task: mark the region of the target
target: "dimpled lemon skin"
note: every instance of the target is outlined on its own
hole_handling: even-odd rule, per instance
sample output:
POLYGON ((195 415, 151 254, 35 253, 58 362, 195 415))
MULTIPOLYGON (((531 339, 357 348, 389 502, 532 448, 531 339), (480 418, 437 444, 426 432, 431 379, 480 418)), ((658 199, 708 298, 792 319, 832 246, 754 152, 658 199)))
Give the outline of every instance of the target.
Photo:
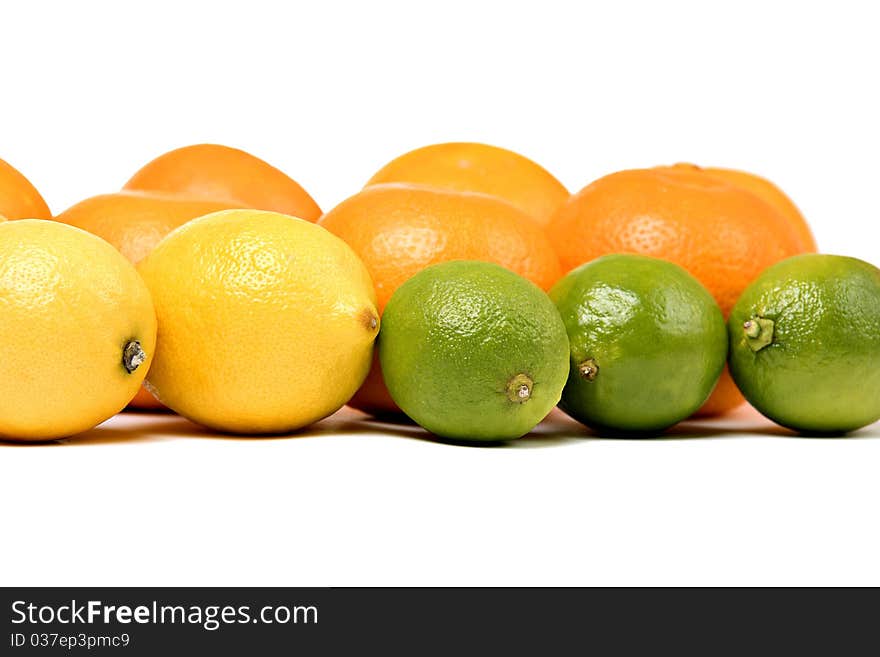
POLYGON ((21 220, 0 223, 0 437, 10 440, 46 440, 73 435, 88 430, 121 410, 138 390, 149 367, 154 352, 156 337, 156 321, 150 294, 133 266, 108 243, 80 229, 47 220, 21 220), (129 374, 124 365, 125 348, 133 339, 139 342, 146 359, 129 374))
POLYGON ((508 440, 521 437, 539 423, 558 403, 568 372, 568 342, 560 316, 546 294, 530 281, 496 264, 473 261, 452 261, 427 267, 397 289, 385 309, 379 343, 381 367, 391 396, 404 412, 428 431, 448 439, 471 442, 508 440))
POLYGON ((680 266, 656 258, 633 255, 608 255, 581 266, 563 277, 549 292, 561 313, 571 345, 571 371, 559 407, 574 418, 592 427, 609 432, 647 436, 658 433, 687 418, 703 404, 712 391, 723 369, 727 352, 726 328, 720 308, 706 289, 680 266))
POLYGON ((158 350, 146 384, 162 403, 197 423, 224 432, 244 434, 273 434, 290 432, 328 416, 345 404, 362 383, 369 369, 378 325, 374 286, 364 265, 345 242, 315 224, 286 215, 252 210, 229 210, 200 217, 171 232, 138 266, 153 295, 159 324, 158 350))
POLYGON ((730 351, 730 371, 737 385, 752 405, 776 423, 800 432, 835 435, 855 430, 880 419, 880 269, 861 260, 842 256, 809 254, 790 258, 768 268, 744 291, 729 317, 730 351), (757 338, 750 339, 743 326, 752 319, 759 329, 758 318, 764 319, 765 326, 757 338))

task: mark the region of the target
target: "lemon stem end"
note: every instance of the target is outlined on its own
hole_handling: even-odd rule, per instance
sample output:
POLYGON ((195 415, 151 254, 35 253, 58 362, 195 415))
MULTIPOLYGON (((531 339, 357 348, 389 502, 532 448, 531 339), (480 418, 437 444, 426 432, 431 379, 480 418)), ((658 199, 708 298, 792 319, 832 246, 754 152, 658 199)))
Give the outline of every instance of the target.
POLYGON ((127 373, 131 374, 137 370, 140 365, 144 363, 147 357, 139 341, 135 340, 130 340, 125 345, 123 349, 122 360, 122 364, 127 373))

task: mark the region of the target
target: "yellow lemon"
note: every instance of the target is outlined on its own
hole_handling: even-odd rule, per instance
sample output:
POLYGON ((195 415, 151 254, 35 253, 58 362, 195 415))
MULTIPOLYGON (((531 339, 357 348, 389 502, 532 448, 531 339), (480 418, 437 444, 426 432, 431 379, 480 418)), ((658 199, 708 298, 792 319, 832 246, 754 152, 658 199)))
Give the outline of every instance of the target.
POLYGON ((156 341, 156 320, 149 292, 133 266, 107 242, 82 230, 53 221, 28 219, 0 223, 0 437, 16 440, 43 440, 73 435, 93 427, 121 410, 138 390, 149 367, 156 341))
POLYGON ((373 284, 363 263, 343 241, 313 223, 281 214, 254 210, 228 210, 200 217, 171 232, 138 266, 153 295, 159 324, 158 350, 146 384, 166 406, 196 422, 221 431, 250 434, 290 432, 327 416, 346 403, 362 383, 368 371, 379 323, 373 284))

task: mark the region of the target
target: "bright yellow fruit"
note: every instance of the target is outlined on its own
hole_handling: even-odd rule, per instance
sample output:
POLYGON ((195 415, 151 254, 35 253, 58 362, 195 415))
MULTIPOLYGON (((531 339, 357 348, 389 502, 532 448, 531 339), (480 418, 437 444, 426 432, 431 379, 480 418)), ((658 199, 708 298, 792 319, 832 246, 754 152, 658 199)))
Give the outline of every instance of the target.
POLYGON ((156 356, 146 384, 164 404, 193 421, 218 430, 244 434, 287 433, 328 416, 346 403, 362 383, 369 368, 379 321, 373 284, 363 263, 343 241, 316 224, 282 214, 252 210, 226 210, 193 220, 169 234, 138 267, 153 294, 160 329, 156 356))
POLYGON ((0 223, 0 437, 13 440, 42 440, 69 436, 91 428, 120 411, 138 390, 150 365, 156 342, 156 319, 148 289, 130 262, 105 241, 80 229, 48 220, 21 220, 0 223))

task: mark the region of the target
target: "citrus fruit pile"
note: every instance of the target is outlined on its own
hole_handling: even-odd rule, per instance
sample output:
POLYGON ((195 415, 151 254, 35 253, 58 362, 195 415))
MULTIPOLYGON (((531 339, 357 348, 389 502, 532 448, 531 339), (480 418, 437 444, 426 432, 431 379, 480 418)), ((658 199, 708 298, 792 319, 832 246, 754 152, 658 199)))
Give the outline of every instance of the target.
POLYGON ((439 438, 459 443, 511 440, 527 434, 557 407, 601 435, 656 436, 692 416, 721 416, 747 401, 772 421, 805 434, 838 435, 880 420, 880 269, 850 257, 817 254, 816 239, 796 205, 772 182, 748 172, 683 164, 612 172, 573 194, 540 165, 512 151, 479 143, 445 143, 409 151, 379 169, 362 189, 325 212, 288 174, 245 151, 209 143, 165 152, 134 173, 122 189, 86 199, 55 215, 26 176, 0 159, 0 440, 41 441, 77 435, 124 410, 177 413, 210 430, 245 435, 288 434, 328 416, 347 404, 377 418, 416 422, 439 438))

